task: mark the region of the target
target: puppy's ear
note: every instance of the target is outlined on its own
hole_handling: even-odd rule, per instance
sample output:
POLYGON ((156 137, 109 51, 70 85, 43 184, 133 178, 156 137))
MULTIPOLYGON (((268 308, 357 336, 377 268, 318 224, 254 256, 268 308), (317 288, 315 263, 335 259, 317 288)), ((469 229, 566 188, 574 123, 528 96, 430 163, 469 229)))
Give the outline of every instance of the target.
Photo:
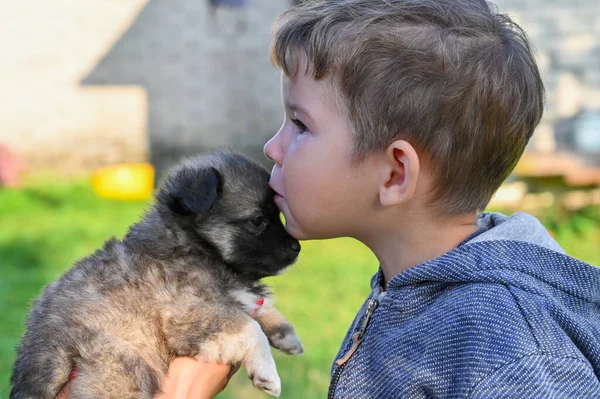
POLYGON ((180 172, 173 180, 166 194, 166 204, 170 210, 178 214, 184 215, 197 214, 207 216, 216 201, 221 190, 221 176, 215 168, 211 167, 204 170, 200 173, 185 169, 180 172))

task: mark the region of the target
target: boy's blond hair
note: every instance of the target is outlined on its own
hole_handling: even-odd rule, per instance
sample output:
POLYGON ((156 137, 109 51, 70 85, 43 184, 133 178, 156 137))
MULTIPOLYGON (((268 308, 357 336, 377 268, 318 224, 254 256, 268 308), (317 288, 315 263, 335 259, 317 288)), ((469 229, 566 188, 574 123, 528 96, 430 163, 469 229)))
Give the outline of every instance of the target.
POLYGON ((544 87, 525 32, 506 16, 495 13, 487 2, 476 0, 326 0, 307 2, 284 13, 276 24, 271 52, 272 62, 290 76, 296 75, 302 55, 310 61, 307 72, 317 80, 330 78, 340 111, 349 118, 355 145, 354 159, 359 161, 374 152, 384 149, 396 139, 405 139, 432 162, 437 185, 430 202, 436 210, 452 215, 483 210, 494 193, 514 168, 542 115, 544 99, 544 87))

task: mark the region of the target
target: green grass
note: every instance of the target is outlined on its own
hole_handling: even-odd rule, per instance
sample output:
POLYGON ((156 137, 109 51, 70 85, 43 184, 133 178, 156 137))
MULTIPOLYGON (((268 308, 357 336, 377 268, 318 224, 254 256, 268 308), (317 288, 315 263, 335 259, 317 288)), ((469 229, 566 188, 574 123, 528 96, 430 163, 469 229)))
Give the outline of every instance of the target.
MULTIPOLYGON (((138 219, 145 207, 144 203, 107 201, 97 198, 86 183, 69 183, 55 182, 51 184, 37 184, 21 190, 0 190, 0 331, 0 397, 8 397, 8 381, 14 356, 14 349, 23 330, 23 324, 30 301, 38 295, 43 286, 58 277, 77 260, 100 246, 109 237, 123 235, 130 224, 138 219)), ((274 351, 283 384, 282 398, 309 398, 324 397, 329 383, 329 368, 341 340, 358 307, 369 291, 369 278, 376 271, 377 262, 365 247, 353 240, 339 239, 330 241, 304 243, 300 261, 285 276, 269 279, 275 292, 279 308, 295 326, 305 346, 305 355, 298 357, 289 357, 274 351)), ((600 210, 587 210, 576 215, 549 214, 541 218, 569 253, 593 264, 600 265, 600 210)), ((235 376, 221 398, 265 398, 266 396, 254 389, 242 371, 235 376)))

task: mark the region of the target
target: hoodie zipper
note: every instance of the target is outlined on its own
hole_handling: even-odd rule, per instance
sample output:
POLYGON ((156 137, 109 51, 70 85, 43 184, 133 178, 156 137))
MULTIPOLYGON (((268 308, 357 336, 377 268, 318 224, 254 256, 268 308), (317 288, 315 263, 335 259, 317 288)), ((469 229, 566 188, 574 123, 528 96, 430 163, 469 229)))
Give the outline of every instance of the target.
POLYGON ((328 395, 328 399, 334 399, 335 392, 342 373, 345 368, 347 363, 354 354, 362 341, 368 325, 372 317, 375 310, 379 306, 379 301, 384 294, 384 292, 378 294, 376 298, 370 298, 367 304, 364 318, 358 331, 352 335, 352 340, 353 344, 343 357, 336 361, 337 368, 334 373, 329 389, 328 395))

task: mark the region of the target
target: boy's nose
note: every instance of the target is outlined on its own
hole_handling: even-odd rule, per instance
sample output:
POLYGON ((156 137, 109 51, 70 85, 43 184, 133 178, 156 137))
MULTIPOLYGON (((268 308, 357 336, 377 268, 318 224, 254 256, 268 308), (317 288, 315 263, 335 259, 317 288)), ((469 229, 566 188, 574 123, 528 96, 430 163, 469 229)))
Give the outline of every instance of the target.
POLYGON ((263 149, 264 154, 267 158, 276 163, 281 165, 283 152, 281 147, 279 143, 279 132, 273 136, 265 145, 263 149))

